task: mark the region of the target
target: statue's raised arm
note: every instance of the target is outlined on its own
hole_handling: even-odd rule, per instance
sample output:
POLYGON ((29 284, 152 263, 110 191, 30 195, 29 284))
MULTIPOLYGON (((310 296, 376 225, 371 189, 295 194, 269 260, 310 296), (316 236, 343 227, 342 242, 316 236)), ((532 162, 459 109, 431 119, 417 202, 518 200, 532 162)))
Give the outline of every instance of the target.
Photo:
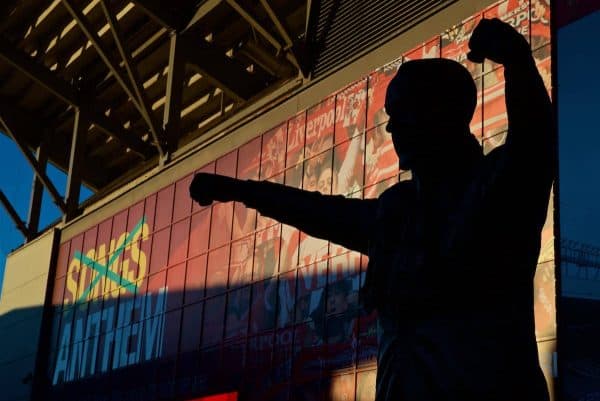
POLYGON ((508 24, 497 19, 483 20, 477 25, 469 43, 471 51, 468 56, 472 61, 481 62, 486 58, 504 66, 506 107, 508 119, 508 132, 505 146, 511 168, 519 169, 523 175, 548 186, 552 179, 555 159, 555 137, 553 127, 551 102, 532 55, 529 44, 525 38, 508 24))
POLYGON ((353 250, 367 254, 369 237, 374 223, 377 199, 352 199, 337 195, 324 195, 318 192, 307 191, 279 184, 264 181, 242 180, 220 175, 205 173, 197 173, 190 186, 190 196, 201 205, 208 206, 214 201, 237 201, 257 210, 262 214, 299 229, 312 236, 328 240, 353 250))

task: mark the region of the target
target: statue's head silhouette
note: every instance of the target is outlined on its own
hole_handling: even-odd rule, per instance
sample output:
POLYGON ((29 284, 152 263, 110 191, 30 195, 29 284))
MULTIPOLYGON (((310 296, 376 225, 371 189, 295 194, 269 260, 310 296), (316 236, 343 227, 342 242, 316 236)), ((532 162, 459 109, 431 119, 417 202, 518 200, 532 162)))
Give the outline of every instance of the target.
POLYGON ((443 152, 467 153, 472 151, 475 138, 470 134, 469 127, 477 102, 477 91, 474 81, 467 69, 457 62, 447 59, 438 58, 434 59, 414 60, 403 63, 387 88, 385 108, 390 117, 386 129, 391 133, 395 148, 400 160, 400 168, 411 169, 418 163, 429 163, 439 159, 443 152))

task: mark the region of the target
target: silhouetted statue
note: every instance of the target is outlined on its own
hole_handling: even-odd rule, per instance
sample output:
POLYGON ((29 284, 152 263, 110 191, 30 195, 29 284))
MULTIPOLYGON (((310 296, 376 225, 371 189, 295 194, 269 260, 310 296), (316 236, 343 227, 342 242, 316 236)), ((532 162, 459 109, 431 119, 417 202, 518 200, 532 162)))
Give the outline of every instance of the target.
POLYGON ((190 187, 191 196, 203 206, 215 201, 240 201, 267 216, 296 227, 313 236, 323 238, 369 255, 369 264, 362 294, 365 305, 378 310, 379 346, 376 400, 420 400, 521 400, 536 401, 549 399, 539 362, 534 329, 533 282, 554 170, 555 156, 551 104, 526 40, 506 23, 496 20, 481 20, 471 37, 469 59, 481 63, 486 58, 504 66, 508 123, 506 143, 486 155, 468 128, 476 106, 476 87, 468 71, 458 63, 444 59, 416 60, 402 64, 387 90, 385 108, 390 117, 388 125, 402 170, 412 170, 412 180, 397 183, 376 199, 350 199, 296 189, 269 182, 243 181, 217 175, 197 174, 190 187))

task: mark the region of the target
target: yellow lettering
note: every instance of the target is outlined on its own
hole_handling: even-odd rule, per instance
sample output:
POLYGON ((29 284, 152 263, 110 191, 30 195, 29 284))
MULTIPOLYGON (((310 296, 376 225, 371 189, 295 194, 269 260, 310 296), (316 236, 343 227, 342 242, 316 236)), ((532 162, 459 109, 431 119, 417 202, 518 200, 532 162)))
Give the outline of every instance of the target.
POLYGON ((76 298, 77 290, 77 281, 79 276, 80 266, 80 262, 76 259, 72 259, 69 265, 67 274, 66 279, 66 286, 64 299, 64 303, 67 304, 74 303, 76 298))
POLYGON ((138 268, 137 276, 134 276, 132 271, 126 277, 130 281, 135 281, 142 280, 145 278, 147 271, 147 258, 145 252, 141 248, 141 242, 147 241, 149 237, 149 228, 148 224, 144 223, 141 229, 135 235, 131 244, 131 258, 133 262, 137 264, 138 268))
MULTIPOLYGON (((78 298, 81 297, 95 275, 96 274, 95 270, 91 269, 89 267, 85 269, 80 269, 79 281, 78 290, 78 298), (91 275, 90 281, 87 279, 91 275)), ((90 249, 85 255, 92 260, 95 260, 95 249, 90 249)), ((90 300, 91 293, 87 293, 86 300, 90 300)))
MULTIPOLYGON (((120 283, 118 283, 112 280, 108 279, 107 282, 107 290, 111 295, 112 296, 116 297, 116 295, 112 295, 114 291, 116 291, 118 288, 120 283)), ((112 266, 114 266, 119 263, 120 263, 119 258, 116 258, 114 262, 116 264, 112 266)), ((117 270, 115 269, 110 269, 115 271, 117 270)))
MULTIPOLYGON (((130 276, 132 272, 128 269, 130 269, 130 261, 128 258, 123 260, 122 267, 122 277, 126 279, 130 276)), ((125 295, 128 292, 126 287, 120 285, 119 292, 121 295, 125 295)))
MULTIPOLYGON (((105 276, 106 275, 102 274, 100 279, 97 284, 92 290, 92 299, 96 299, 105 294, 106 290, 105 285, 105 276)), ((106 252, 106 244, 100 244, 97 250, 96 257, 96 261, 105 267, 107 263, 106 252)))
POLYGON ((79 272, 79 284, 77 288, 77 298, 82 297, 83 293, 85 290, 88 273, 90 270, 89 268, 87 269, 80 269, 79 272))
POLYGON ((103 265, 104 266, 106 266, 107 262, 106 248, 106 244, 101 244, 100 246, 99 244, 96 254, 96 261, 103 265))
MULTIPOLYGON (((125 232, 120 235, 115 243, 114 239, 112 240, 110 245, 111 255, 115 254, 123 245, 128 234, 129 233, 125 232)), ((111 297, 117 298, 118 292, 120 285, 121 284, 112 280, 108 280, 109 284, 108 285, 111 297)), ((119 275, 120 275, 121 271, 120 266, 120 255, 113 260, 111 266, 108 268, 119 275)))
MULTIPOLYGON (((91 249, 85 254, 88 258, 95 261, 99 264, 108 268, 113 272, 130 282, 138 283, 144 279, 148 271, 147 255, 141 248, 141 243, 149 240, 150 230, 148 224, 144 223, 140 229, 136 231, 133 237, 125 249, 119 249, 124 246, 129 233, 124 231, 118 238, 111 239, 109 244, 100 244, 97 249, 91 249), (126 251, 130 257, 125 257, 126 251), (112 256, 116 259, 111 260, 112 256)), ((73 258, 69 264, 66 280, 66 288, 64 298, 64 304, 74 303, 88 288, 94 280, 98 280, 87 295, 86 300, 96 299, 103 296, 105 299, 116 298, 121 294, 125 294, 132 289, 122 287, 120 282, 107 278, 105 274, 101 274, 90 266, 82 270, 81 263, 77 258, 73 258)))

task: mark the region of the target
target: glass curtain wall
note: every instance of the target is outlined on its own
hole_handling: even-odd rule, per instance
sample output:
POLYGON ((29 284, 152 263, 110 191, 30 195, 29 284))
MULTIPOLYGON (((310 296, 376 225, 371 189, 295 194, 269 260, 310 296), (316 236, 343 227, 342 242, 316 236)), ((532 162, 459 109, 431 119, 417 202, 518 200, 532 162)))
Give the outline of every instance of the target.
POLYGON ((558 300, 558 341, 559 345, 558 362, 561 387, 559 399, 566 401, 600 399, 600 167, 600 122, 597 117, 600 110, 600 56, 596 39, 600 36, 600 11, 581 10, 587 15, 575 20, 578 6, 583 8, 597 2, 564 6, 572 8, 559 15, 557 35, 557 53, 559 153, 560 251, 560 268, 558 300))

